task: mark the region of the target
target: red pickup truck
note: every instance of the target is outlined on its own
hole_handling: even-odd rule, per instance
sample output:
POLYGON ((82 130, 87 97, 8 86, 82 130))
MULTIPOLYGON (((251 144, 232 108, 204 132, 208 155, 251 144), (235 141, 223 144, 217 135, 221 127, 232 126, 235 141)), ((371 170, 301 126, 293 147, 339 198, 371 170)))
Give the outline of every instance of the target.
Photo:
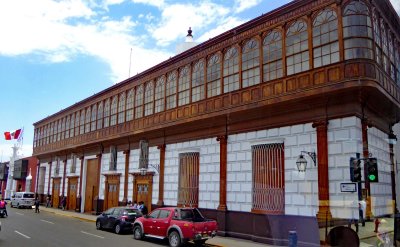
POLYGON ((189 241, 193 241, 197 245, 203 245, 207 239, 214 237, 217 232, 217 222, 214 220, 204 218, 197 208, 166 207, 164 208, 158 208, 154 210, 149 214, 142 217, 137 218, 133 224, 133 234, 135 239, 139 240, 145 237, 151 237, 161 239, 168 238, 170 247, 179 247, 189 241))

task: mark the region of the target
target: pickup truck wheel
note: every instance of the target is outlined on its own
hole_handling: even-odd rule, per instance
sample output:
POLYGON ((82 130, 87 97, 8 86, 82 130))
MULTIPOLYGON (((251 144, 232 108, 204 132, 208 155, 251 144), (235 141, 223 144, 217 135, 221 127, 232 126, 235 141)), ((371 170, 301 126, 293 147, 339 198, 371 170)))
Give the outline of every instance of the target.
POLYGON ((170 232, 170 233, 168 237, 169 241, 169 243, 170 247, 181 247, 182 245, 182 241, 180 236, 178 232, 177 231, 174 231, 170 232))
POLYGON ((143 239, 143 233, 141 228, 140 225, 135 225, 133 229, 133 235, 134 239, 139 240, 143 239))

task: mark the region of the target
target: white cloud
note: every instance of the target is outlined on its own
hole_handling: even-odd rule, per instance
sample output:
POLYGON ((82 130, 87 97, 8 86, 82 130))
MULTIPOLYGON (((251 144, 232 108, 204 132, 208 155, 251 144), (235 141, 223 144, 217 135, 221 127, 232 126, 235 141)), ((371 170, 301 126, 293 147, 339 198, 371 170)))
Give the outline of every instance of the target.
POLYGON ((255 6, 262 2, 262 0, 235 0, 234 8, 234 12, 237 13, 239 13, 245 10, 255 6))
POLYGON ((155 6, 160 8, 161 7, 164 5, 164 0, 132 0, 133 3, 139 3, 149 5, 155 6))
POLYGON ((229 12, 229 10, 223 6, 208 2, 204 2, 195 5, 193 4, 176 4, 165 7, 162 11, 160 23, 150 28, 153 38, 157 40, 157 44, 161 46, 166 46, 175 40, 180 39, 183 41, 189 27, 192 27, 194 39, 197 31, 203 30, 207 29, 210 24, 226 16, 229 12))
POLYGON ((37 54, 46 61, 51 63, 68 61, 78 54, 82 54, 99 58, 109 64, 112 72, 110 78, 114 83, 128 78, 130 49, 132 48, 135 55, 141 58, 132 61, 132 74, 142 71, 155 64, 167 58, 172 55, 156 49, 149 50, 144 48, 143 36, 136 37, 131 34, 137 23, 132 21, 130 17, 125 17, 119 20, 111 20, 107 18, 93 19, 96 15, 91 9, 84 4, 85 0, 73 0, 61 2, 55 2, 48 0, 27 1, 21 0, 10 0, 0 4, 0 28, 2 35, 0 42, 0 55, 13 56, 31 54, 37 54), (78 20, 77 24, 70 24, 69 19, 78 20))
POLYGON ((244 23, 246 21, 244 20, 240 20, 237 18, 232 16, 222 20, 221 23, 218 24, 217 27, 204 33, 203 34, 202 36, 198 38, 198 41, 201 42, 207 41, 209 39, 216 37, 216 36, 225 32, 231 29, 244 23))

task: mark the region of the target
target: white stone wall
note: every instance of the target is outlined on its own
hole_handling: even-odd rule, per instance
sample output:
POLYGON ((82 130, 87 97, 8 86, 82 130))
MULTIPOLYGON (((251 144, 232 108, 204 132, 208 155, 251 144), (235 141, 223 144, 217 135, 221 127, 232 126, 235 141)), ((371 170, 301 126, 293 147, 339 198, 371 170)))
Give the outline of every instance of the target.
POLYGON ((199 194, 199 207, 201 208, 216 209, 219 204, 219 157, 220 150, 218 141, 214 138, 207 138, 209 139, 196 140, 168 145, 166 147, 164 189, 164 203, 167 205, 177 205, 179 164, 179 153, 195 152, 199 152, 200 154, 199 194))
MULTIPOLYGON (((330 120, 328 126, 328 155, 329 177, 330 207, 333 218, 354 218, 358 219, 358 192, 341 192, 340 185, 342 183, 347 183, 351 182, 350 177, 350 157, 356 157, 356 153, 360 153, 362 158, 362 131, 361 120, 356 117, 348 117, 345 118, 330 120)), ((363 161, 362 164, 362 172, 363 170, 363 161)), ((364 179, 364 175, 362 175, 362 179, 364 179)))
POLYGON ((252 207, 252 159, 251 146, 255 145, 277 143, 283 143, 285 159, 284 165, 285 169, 285 214, 304 215, 315 215, 315 210, 317 206, 318 183, 317 182, 317 170, 310 159, 306 156, 308 161, 307 172, 303 173, 298 172, 296 164, 296 160, 302 151, 316 151, 316 133, 311 123, 297 125, 250 132, 233 135, 229 135, 228 140, 227 185, 227 206, 229 210, 250 212, 252 207))
POLYGON ((123 200, 124 185, 125 163, 125 155, 122 150, 121 152, 117 152, 117 167, 115 171, 110 171, 110 153, 105 153, 102 155, 101 162, 101 172, 100 179, 99 196, 100 200, 105 198, 105 189, 106 191, 105 184, 106 176, 103 175, 106 174, 116 174, 114 173, 120 174, 119 197, 119 201, 123 200))
MULTIPOLYGON (((149 147, 149 169, 147 170, 152 171, 154 171, 152 193, 152 204, 157 204, 158 200, 159 188, 159 172, 153 167, 150 164, 157 165, 159 166, 160 164, 160 150, 156 147, 149 147)), ((133 185, 129 185, 132 187, 133 187, 133 185)))
MULTIPOLYGON (((135 150, 130 150, 129 165, 129 173, 138 172, 139 172, 139 149, 133 149, 135 150)), ((129 175, 128 180, 128 201, 133 199, 133 193, 134 187, 133 189, 134 177, 131 175, 129 175)))
POLYGON ((40 163, 40 167, 46 167, 44 187, 44 194, 46 195, 49 194, 47 193, 52 194, 52 184, 50 180, 49 182, 49 176, 50 166, 47 162, 45 163, 40 163), (48 191, 48 186, 50 182, 50 191, 48 191))
POLYGON ((369 151, 372 157, 377 158, 378 165, 378 169, 379 183, 370 183, 371 191, 371 199, 372 211, 373 215, 378 216, 393 213, 392 206, 391 178, 391 168, 389 148, 388 138, 388 134, 385 133, 376 128, 368 128, 368 137, 369 151))

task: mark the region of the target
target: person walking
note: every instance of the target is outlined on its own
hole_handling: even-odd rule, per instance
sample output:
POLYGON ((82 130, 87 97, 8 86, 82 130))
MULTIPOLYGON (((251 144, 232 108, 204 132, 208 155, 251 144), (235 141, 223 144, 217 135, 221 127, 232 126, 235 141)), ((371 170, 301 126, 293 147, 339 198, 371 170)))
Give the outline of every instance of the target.
POLYGON ((35 201, 35 213, 40 213, 40 208, 39 210, 40 203, 39 198, 36 198, 35 201))
POLYGON ((3 198, 1 198, 0 205, 0 209, 4 209, 4 212, 5 216, 9 217, 8 216, 7 209, 6 208, 7 202, 3 200, 5 199, 3 198))
POLYGON ((139 210, 143 213, 141 214, 146 215, 148 214, 148 210, 146 206, 143 201, 140 201, 139 204, 139 210))
POLYGON ((50 205, 50 195, 48 194, 46 198, 46 207, 48 208, 50 205))
POLYGON ((67 197, 63 196, 61 201, 61 205, 63 212, 65 210, 66 206, 66 198, 67 197))

